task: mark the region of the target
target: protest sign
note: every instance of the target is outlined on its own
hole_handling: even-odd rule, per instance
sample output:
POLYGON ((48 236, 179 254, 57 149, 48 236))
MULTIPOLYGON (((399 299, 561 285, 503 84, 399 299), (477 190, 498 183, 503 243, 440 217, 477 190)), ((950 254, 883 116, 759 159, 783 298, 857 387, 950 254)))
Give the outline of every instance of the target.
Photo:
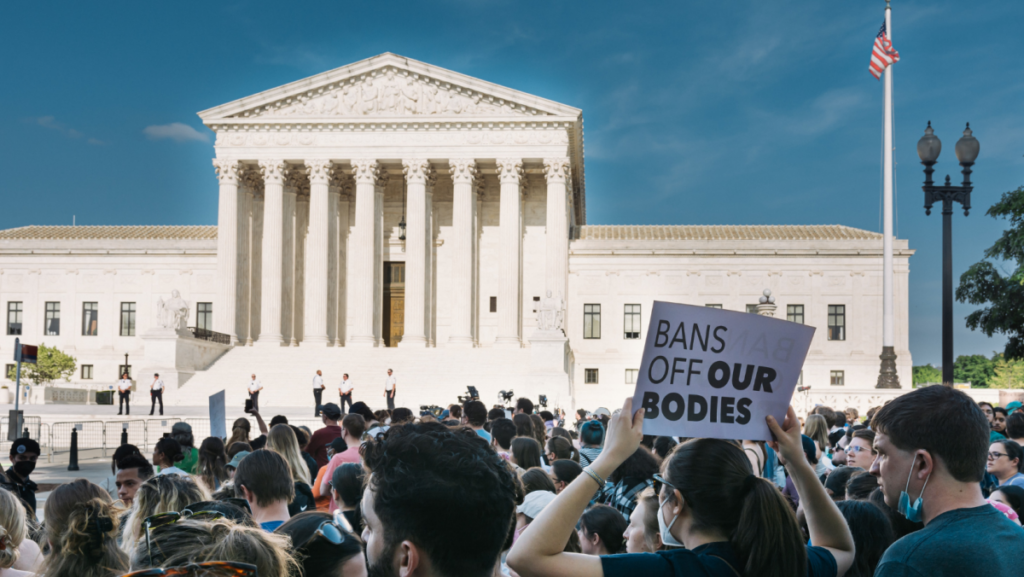
POLYGON ((223 390, 209 397, 210 431, 210 436, 225 439, 227 438, 225 406, 225 391, 223 390))
POLYGON ((758 315, 697 306, 654 301, 632 408, 644 411, 643 434, 672 436, 754 440, 771 440, 765 417, 771 413, 781 424, 787 411, 815 330, 809 326, 758 315))

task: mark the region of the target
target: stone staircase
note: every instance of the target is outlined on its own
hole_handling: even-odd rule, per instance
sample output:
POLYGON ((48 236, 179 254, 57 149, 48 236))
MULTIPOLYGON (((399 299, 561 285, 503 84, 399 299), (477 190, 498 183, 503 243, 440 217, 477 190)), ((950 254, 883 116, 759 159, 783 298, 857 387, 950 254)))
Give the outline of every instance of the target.
POLYGON ((383 392, 387 368, 393 369, 397 378, 396 406, 409 408, 418 413, 421 405, 445 406, 458 401, 457 396, 466 394, 467 385, 477 386, 481 400, 489 407, 499 403, 499 390, 514 390, 517 398, 524 395, 536 402, 538 394, 547 394, 553 401, 558 391, 543 391, 530 376, 530 349, 459 348, 366 348, 303 346, 278 348, 234 347, 204 370, 198 372, 177 390, 167 390, 164 401, 170 406, 207 405, 209 395, 225 389, 228 414, 244 405, 251 374, 255 373, 265 389, 260 394, 260 411, 267 416, 280 407, 313 407, 312 379, 317 369, 322 370, 326 386, 323 401, 339 403, 337 389, 343 373, 348 373, 355 389, 352 400, 365 402, 374 409, 387 407, 383 392))

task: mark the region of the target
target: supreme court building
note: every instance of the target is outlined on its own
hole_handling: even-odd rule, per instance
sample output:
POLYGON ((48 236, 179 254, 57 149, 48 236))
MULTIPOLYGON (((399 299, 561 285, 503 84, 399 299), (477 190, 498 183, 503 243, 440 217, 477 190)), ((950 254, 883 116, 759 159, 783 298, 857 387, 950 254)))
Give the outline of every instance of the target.
MULTIPOLYGON (((765 288, 776 298, 775 316, 817 326, 802 384, 838 392, 873 388, 881 353, 882 235, 844 226, 636 226, 587 224, 582 110, 388 53, 205 110, 198 115, 216 136, 213 168, 220 188, 217 226, 24 227, 0 231, 0 302, 6 316, 0 354, 9 359, 15 335, 25 342, 55 344, 77 356, 80 367, 70 387, 105 388, 116 380, 127 351, 138 386, 147 386, 154 369, 167 376, 169 404, 204 405, 206 396, 225 387, 230 402, 242 400, 249 374, 257 373, 265 388, 262 406, 311 404, 310 378, 320 368, 331 391, 343 372, 352 375, 357 399, 381 407, 385 370, 396 369, 399 407, 451 403, 472 384, 490 406, 501 389, 536 399, 541 393, 564 408, 617 404, 632 392, 652 301, 665 300, 752 312, 765 288), (161 324, 158 318, 173 289, 188 303, 190 332, 161 324), (538 327, 538 310, 550 311, 551 323, 538 327)), ((894 241, 896 342, 899 377, 907 388, 911 380, 907 328, 908 243, 894 241)))

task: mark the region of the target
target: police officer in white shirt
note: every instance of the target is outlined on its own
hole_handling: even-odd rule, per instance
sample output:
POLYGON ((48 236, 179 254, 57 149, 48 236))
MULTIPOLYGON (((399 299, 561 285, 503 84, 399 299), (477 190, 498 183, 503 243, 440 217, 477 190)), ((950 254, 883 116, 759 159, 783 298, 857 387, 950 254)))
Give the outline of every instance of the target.
POLYGON ((258 401, 259 393, 263 388, 260 382, 256 378, 256 374, 251 374, 251 381, 248 386, 249 397, 252 402, 252 410, 258 412, 258 401))
POLYGON ((320 417, 320 409, 322 402, 322 394, 325 387, 322 376, 321 370, 317 370, 316 374, 313 378, 313 392, 315 400, 315 417, 320 417))
POLYGON ((338 388, 340 397, 340 406, 343 413, 348 413, 345 408, 345 404, 347 401, 349 410, 351 410, 352 404, 352 395, 354 388, 351 381, 349 380, 349 376, 346 372, 343 376, 343 380, 338 388))
POLYGON ((394 410, 395 406, 395 401, 394 401, 396 390, 396 378, 393 374, 392 368, 387 370, 388 376, 385 383, 385 396, 387 400, 387 407, 389 411, 394 410))
POLYGON ((150 416, 154 414, 154 410, 156 406, 157 401, 159 401, 160 407, 160 415, 164 415, 164 406, 162 398, 162 393, 164 389, 164 384, 158 373, 154 373, 154 381, 150 384, 151 396, 151 402, 152 400, 150 416))
POLYGON ((128 374, 126 373, 122 375, 122 379, 118 382, 119 404, 119 411, 118 415, 121 415, 123 410, 126 414, 130 414, 130 392, 132 384, 128 374))

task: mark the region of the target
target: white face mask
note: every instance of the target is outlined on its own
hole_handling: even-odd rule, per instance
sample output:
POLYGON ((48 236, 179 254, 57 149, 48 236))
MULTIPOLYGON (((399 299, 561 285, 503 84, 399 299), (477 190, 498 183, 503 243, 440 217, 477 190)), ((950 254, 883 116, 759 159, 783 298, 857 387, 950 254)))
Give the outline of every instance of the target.
POLYGON ((674 525, 678 518, 679 514, 676 514, 668 524, 664 521, 663 510, 664 503, 661 503, 659 507, 659 512, 657 516, 661 538, 664 545, 672 547, 685 547, 670 532, 672 526, 674 525))

